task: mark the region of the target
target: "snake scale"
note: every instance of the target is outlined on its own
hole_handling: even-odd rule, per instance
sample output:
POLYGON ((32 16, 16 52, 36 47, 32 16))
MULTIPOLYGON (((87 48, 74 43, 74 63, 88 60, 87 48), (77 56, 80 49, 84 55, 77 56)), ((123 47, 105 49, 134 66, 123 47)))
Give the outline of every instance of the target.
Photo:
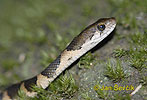
POLYGON ((16 84, 14 84, 7 88, 1 93, 0 94, 0 100, 14 100, 17 95, 19 90, 23 90, 27 96, 32 97, 36 96, 37 94, 37 93, 31 90, 31 86, 35 84, 35 85, 44 89, 46 89, 52 81, 54 81, 56 78, 58 76, 68 67, 79 58, 84 54, 94 47, 100 42, 108 36, 114 29, 116 25, 116 21, 114 17, 110 17, 112 18, 102 18, 85 28, 79 35, 75 37, 72 41, 60 54, 50 65, 39 74, 32 78, 25 80, 22 81, 16 84))

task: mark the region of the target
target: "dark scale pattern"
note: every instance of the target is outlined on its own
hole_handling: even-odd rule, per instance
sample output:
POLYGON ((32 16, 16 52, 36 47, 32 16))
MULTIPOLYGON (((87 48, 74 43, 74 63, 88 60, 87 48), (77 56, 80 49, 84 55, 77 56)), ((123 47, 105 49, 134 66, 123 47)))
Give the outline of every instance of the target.
POLYGON ((21 83, 16 83, 18 84, 15 84, 11 86, 6 89, 8 93, 8 97, 9 95, 11 99, 12 98, 17 95, 18 91, 20 88, 21 83))
POLYGON ((55 73, 55 72, 58 67, 60 63, 61 56, 58 56, 56 60, 49 65, 45 70, 41 72, 41 74, 48 77, 49 78, 53 77, 55 73))
POLYGON ((23 80, 25 88, 29 91, 31 92, 32 91, 31 87, 32 89, 32 85, 36 85, 37 77, 38 76, 36 76, 32 78, 24 81, 23 80))
POLYGON ((77 50, 78 50, 82 48, 82 45, 87 41, 85 40, 91 39, 92 39, 92 38, 94 35, 96 31, 96 27, 93 27, 91 28, 92 25, 96 25, 96 23, 93 24, 88 27, 84 29, 85 30, 81 32, 78 36, 74 38, 72 42, 70 43, 66 49, 68 50, 66 51, 77 50))
POLYGON ((69 45, 66 49, 68 50, 66 51, 77 50, 81 49, 82 43, 81 45, 78 41, 78 37, 75 37, 74 39, 69 45))

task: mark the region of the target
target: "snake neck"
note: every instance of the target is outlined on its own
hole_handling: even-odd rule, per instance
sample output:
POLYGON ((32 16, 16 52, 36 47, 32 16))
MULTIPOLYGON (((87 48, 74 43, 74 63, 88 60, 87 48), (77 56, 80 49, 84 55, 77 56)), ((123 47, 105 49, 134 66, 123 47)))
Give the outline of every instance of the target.
MULTIPOLYGON (((37 76, 37 85, 39 85, 43 88, 44 88, 48 87, 49 83, 53 81, 56 77, 60 75, 61 71, 62 72, 74 62, 80 57, 93 47, 91 44, 86 44, 87 46, 82 45, 86 42, 86 37, 87 39, 86 35, 81 34, 79 35, 73 39, 73 40, 66 48, 57 58, 54 62, 53 62, 43 71, 37 76)), ((92 33, 91 35, 93 35, 92 33)))
POLYGON ((58 76, 68 67, 80 57, 85 53, 86 53, 85 49, 83 52, 82 50, 84 49, 75 50, 71 50, 65 49, 57 58, 57 59, 48 66, 45 70, 41 72, 42 73, 37 76, 42 78, 38 78, 38 83, 42 83, 40 84, 42 88, 44 88, 48 87, 49 83, 51 82, 58 76), (46 84, 45 82, 46 79, 46 84))

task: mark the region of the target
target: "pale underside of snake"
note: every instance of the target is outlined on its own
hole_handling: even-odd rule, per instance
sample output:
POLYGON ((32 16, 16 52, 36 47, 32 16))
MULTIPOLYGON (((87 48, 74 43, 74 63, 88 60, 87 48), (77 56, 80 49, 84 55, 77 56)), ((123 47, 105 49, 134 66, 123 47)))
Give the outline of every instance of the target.
POLYGON ((109 35, 114 29, 116 25, 116 21, 115 18, 111 17, 113 18, 102 18, 90 25, 82 31, 79 35, 75 37, 72 41, 61 53, 50 65, 39 74, 32 78, 22 81, 19 83, 12 85, 5 90, 0 94, 0 100, 13 100, 17 95, 19 90, 23 90, 27 96, 33 97, 37 95, 37 93, 31 90, 31 86, 34 85, 35 85, 44 89, 46 89, 52 81, 54 81, 56 78, 58 76, 68 67, 79 58, 87 52, 94 47, 109 35))

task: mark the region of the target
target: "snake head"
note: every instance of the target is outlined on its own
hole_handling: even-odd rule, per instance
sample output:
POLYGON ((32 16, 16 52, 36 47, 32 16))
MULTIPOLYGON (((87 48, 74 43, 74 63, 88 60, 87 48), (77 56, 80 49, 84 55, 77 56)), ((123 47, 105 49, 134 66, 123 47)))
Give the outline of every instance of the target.
POLYGON ((90 25, 81 32, 78 36, 74 38, 72 42, 71 42, 67 48, 68 51, 73 50, 78 50, 83 48, 86 51, 92 48, 100 42, 111 33, 114 29, 116 25, 116 21, 115 18, 111 17, 113 18, 102 18, 97 21, 94 23, 90 25))
POLYGON ((103 18, 98 20, 95 24, 96 30, 98 34, 99 32, 99 35, 110 34, 114 29, 116 25, 116 21, 114 17, 110 18, 103 18))
POLYGON ((88 47, 89 49, 92 48, 100 42, 106 37, 114 30, 116 25, 116 21, 114 17, 110 17, 112 18, 102 18, 97 21, 91 25, 86 28, 79 36, 81 38, 78 38, 82 40, 80 41, 84 40, 83 45, 81 47, 86 49, 88 47))

